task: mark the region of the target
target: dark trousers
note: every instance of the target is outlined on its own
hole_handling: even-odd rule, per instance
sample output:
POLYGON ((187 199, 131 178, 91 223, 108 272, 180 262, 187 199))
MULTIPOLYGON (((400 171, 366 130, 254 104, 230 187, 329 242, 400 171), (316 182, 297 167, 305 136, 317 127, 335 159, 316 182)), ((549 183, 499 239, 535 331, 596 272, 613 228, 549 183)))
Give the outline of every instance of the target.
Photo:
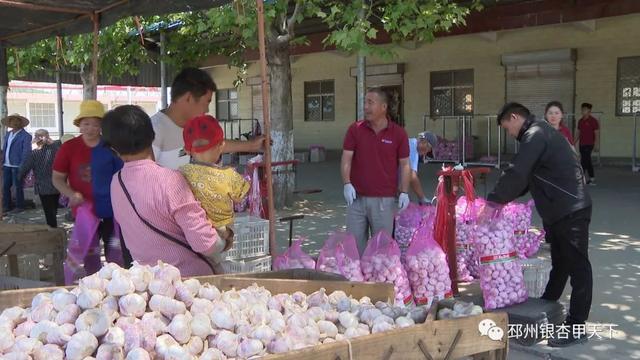
POLYGON ((592 289, 593 285, 592 270, 588 255, 589 226, 591 217, 591 207, 575 212, 548 227, 551 232, 551 248, 552 268, 549 281, 542 298, 547 300, 558 301, 562 294, 569 276, 572 289, 570 301, 570 307, 567 322, 573 324, 583 324, 588 318, 592 300, 592 289))
POLYGON ((52 195, 39 195, 42 205, 46 220, 47 225, 53 228, 57 228, 57 211, 60 194, 54 194, 52 195))
POLYGON ((11 188, 14 187, 16 196, 16 207, 22 209, 24 208, 24 194, 22 182, 18 178, 19 168, 3 166, 3 203, 2 205, 4 210, 8 211, 12 209, 12 195, 11 188))
MULTIPOLYGON (((102 218, 100 224, 98 228, 98 236, 102 239, 105 253, 105 257, 110 258, 111 246, 109 246, 110 240, 111 242, 113 238, 114 228, 114 222, 113 218, 102 218)), ((124 240, 121 231, 120 234, 120 246, 122 253, 125 268, 130 268, 132 264, 132 257, 128 249, 126 248, 124 240)))
POLYGON ((594 170, 591 157, 594 147, 593 145, 582 145, 579 147, 581 159, 581 164, 584 171, 588 173, 590 178, 596 177, 594 175, 594 170))

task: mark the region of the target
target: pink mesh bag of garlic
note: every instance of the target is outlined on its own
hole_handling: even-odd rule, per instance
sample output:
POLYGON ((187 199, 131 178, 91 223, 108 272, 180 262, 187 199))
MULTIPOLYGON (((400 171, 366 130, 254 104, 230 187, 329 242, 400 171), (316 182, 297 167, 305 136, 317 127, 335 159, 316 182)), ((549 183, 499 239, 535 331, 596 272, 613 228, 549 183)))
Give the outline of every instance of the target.
POLYGON ((458 269, 458 280, 463 281, 470 281, 479 276, 479 265, 477 255, 473 245, 473 241, 475 234, 477 211, 484 203, 483 199, 477 198, 473 201, 469 201, 466 197, 461 197, 457 200, 456 207, 456 257, 458 269))
POLYGON ((316 270, 339 274, 351 281, 364 281, 364 277, 362 273, 359 254, 354 236, 344 232, 333 232, 325 242, 320 252, 316 266, 316 270))
POLYGON ((427 219, 431 219, 432 223, 435 216, 435 206, 429 205, 423 206, 412 203, 404 210, 399 212, 395 219, 395 223, 394 238, 398 244, 401 252, 401 258, 404 262, 405 255, 414 234, 423 221, 427 219))
POLYGON ((489 216, 482 220, 478 219, 474 244, 480 262, 480 283, 486 309, 496 309, 526 301, 528 296, 521 267, 513 241, 513 225, 503 217, 500 210, 496 209, 493 215, 489 216))
POLYGON ((395 295, 395 303, 408 305, 412 303, 412 293, 407 274, 400 260, 400 250, 396 242, 392 239, 390 235, 383 230, 381 230, 369 240, 361 260, 361 266, 365 281, 380 282, 386 282, 394 285, 395 295))
POLYGON ((413 293, 414 300, 417 305, 429 305, 435 300, 440 300, 452 296, 450 275, 446 255, 440 246, 433 238, 433 227, 426 223, 415 232, 410 246, 407 252, 406 261, 406 267, 409 280, 413 293))
POLYGON ((523 259, 527 258, 527 251, 530 246, 530 241, 532 240, 528 233, 531 223, 533 200, 531 200, 526 203, 522 203, 512 202, 504 206, 503 211, 503 215, 506 221, 508 221, 513 226, 514 236, 514 240, 513 240, 518 256, 523 259))
POLYGON ((281 255, 276 256, 273 262, 273 270, 299 269, 315 269, 316 265, 315 260, 309 255, 304 252, 301 247, 303 240, 301 239, 295 239, 289 249, 288 249, 281 255))

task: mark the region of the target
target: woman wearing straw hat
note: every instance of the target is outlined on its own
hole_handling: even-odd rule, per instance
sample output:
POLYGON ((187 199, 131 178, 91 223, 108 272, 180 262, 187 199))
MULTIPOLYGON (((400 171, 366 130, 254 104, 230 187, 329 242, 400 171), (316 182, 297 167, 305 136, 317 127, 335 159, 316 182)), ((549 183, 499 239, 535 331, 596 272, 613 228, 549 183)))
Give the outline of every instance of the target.
POLYGON ((32 136, 24 129, 29 123, 28 119, 18 114, 14 114, 6 117, 1 120, 2 125, 12 129, 6 135, 4 141, 5 146, 2 152, 3 168, 3 212, 11 211, 12 205, 12 197, 11 188, 15 186, 15 192, 16 202, 15 211, 20 211, 24 210, 24 193, 22 183, 18 178, 19 169, 31 151, 32 136))
POLYGON ((65 262, 65 279, 68 283, 79 276, 80 264, 84 264, 84 269, 88 276, 101 268, 99 243, 98 236, 102 238, 105 246, 105 254, 109 261, 111 248, 119 247, 117 243, 111 244, 114 231, 113 221, 108 222, 96 216, 95 205, 95 193, 92 181, 92 153, 101 143, 101 121, 105 112, 104 105, 97 100, 84 100, 80 105, 80 112, 74 121, 74 125, 78 127, 81 135, 64 143, 58 152, 54 161, 52 178, 54 186, 64 195, 69 198, 69 204, 76 219, 74 231, 68 246, 67 258, 65 262))

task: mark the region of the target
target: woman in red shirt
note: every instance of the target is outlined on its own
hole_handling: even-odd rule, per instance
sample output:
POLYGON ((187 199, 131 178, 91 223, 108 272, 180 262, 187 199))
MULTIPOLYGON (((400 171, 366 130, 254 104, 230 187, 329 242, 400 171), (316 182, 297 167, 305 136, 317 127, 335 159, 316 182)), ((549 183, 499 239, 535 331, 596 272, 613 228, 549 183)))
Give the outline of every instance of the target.
POLYGON ((567 139, 572 146, 574 145, 574 141, 570 131, 563 123, 563 117, 564 113, 562 104, 557 101, 551 101, 546 105, 545 110, 545 118, 548 123, 557 130, 561 132, 563 136, 567 139))

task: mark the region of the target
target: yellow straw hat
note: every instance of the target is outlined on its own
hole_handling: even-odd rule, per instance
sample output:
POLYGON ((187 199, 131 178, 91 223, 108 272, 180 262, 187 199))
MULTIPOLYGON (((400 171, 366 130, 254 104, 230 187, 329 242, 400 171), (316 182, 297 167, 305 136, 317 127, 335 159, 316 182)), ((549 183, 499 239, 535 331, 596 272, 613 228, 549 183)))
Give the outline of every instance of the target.
POLYGON ((22 116, 18 114, 13 114, 8 116, 7 116, 0 121, 3 126, 5 126, 9 127, 9 123, 13 120, 19 120, 21 123, 20 129, 25 127, 29 125, 29 121, 27 118, 22 116))
POLYGON ((80 112, 78 116, 74 120, 74 125, 78 127, 81 120, 85 118, 96 118, 101 119, 104 117, 105 111, 104 105, 100 102, 96 100, 84 100, 80 105, 80 112))

